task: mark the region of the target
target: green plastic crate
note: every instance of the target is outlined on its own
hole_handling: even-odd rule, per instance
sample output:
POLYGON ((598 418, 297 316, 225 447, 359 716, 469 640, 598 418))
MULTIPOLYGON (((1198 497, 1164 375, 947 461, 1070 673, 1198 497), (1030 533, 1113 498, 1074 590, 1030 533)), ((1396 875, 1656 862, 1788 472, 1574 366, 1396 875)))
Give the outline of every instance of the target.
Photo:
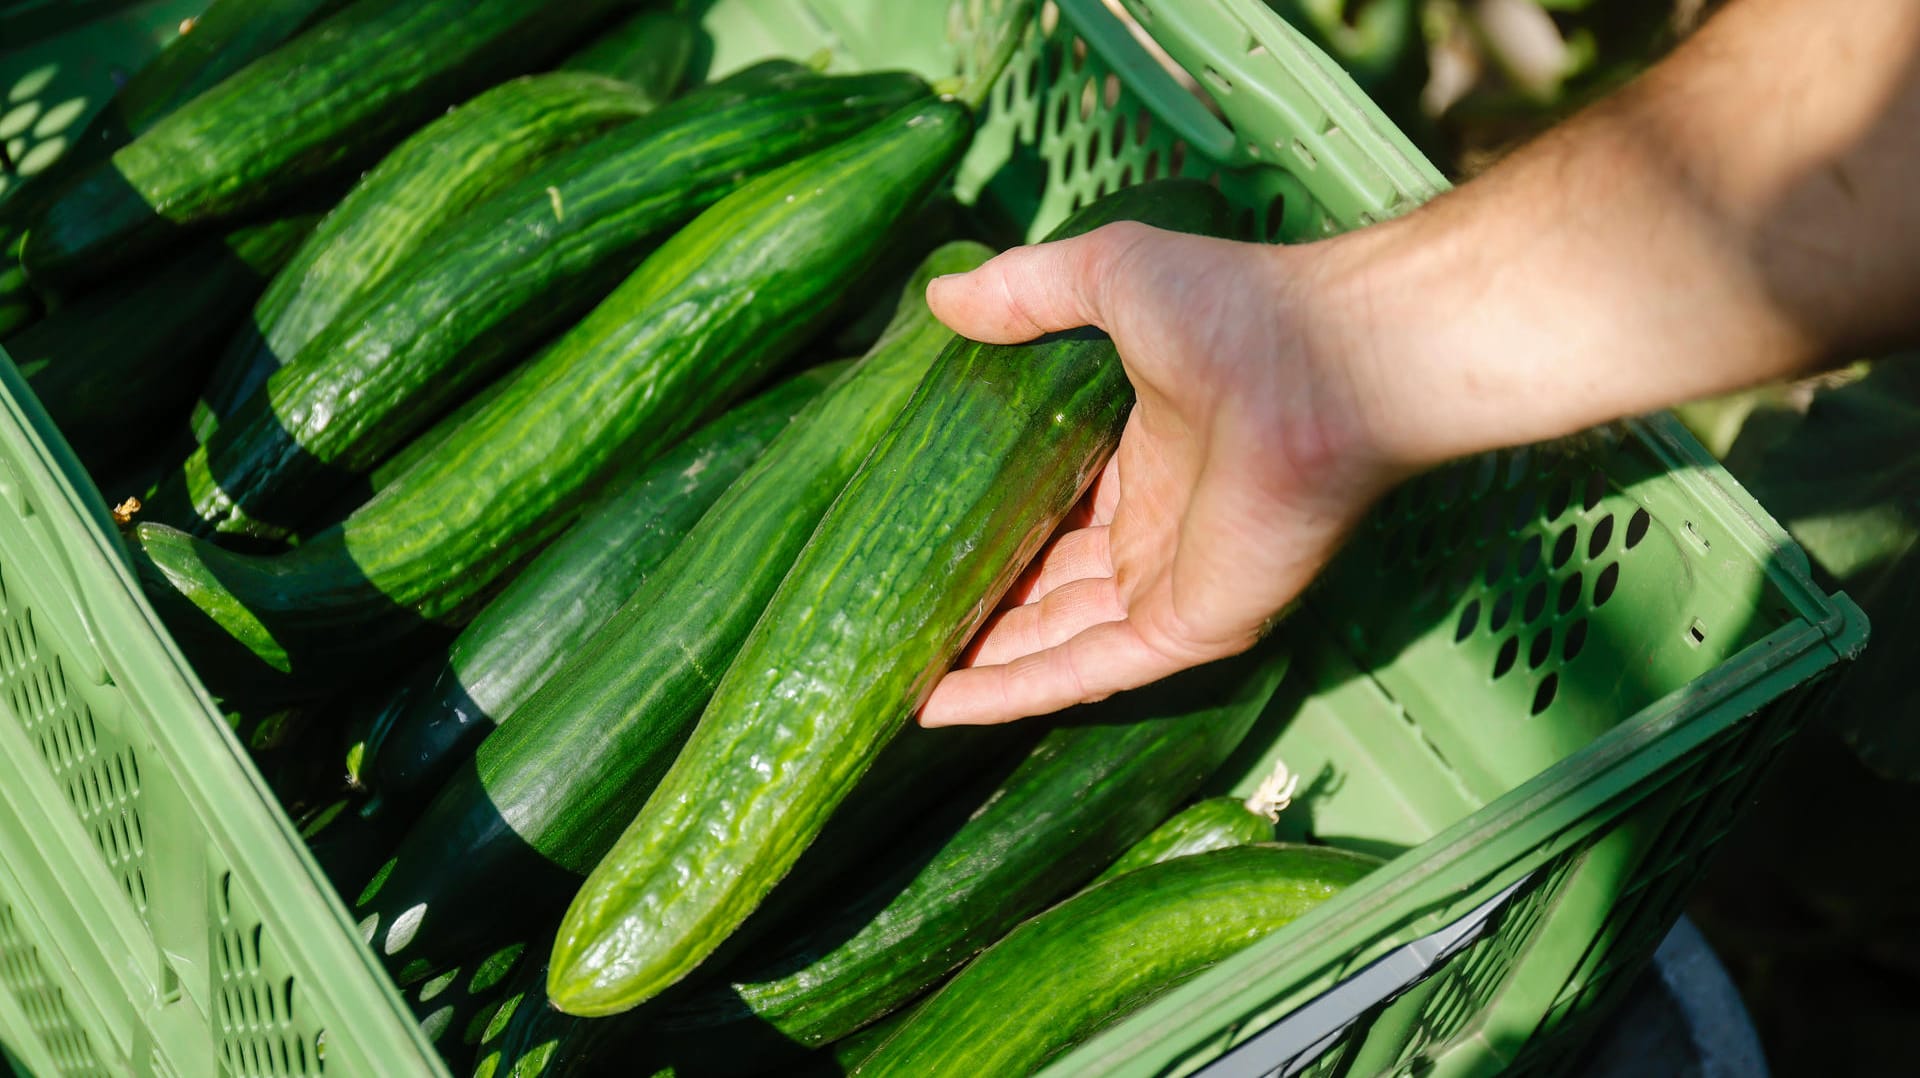
MULTIPOLYGON (((1792 541, 1674 422, 1657 416, 1575 445, 1499 453, 1449 466, 1392 496, 1289 623, 1295 669, 1221 786, 1244 790, 1279 756, 1307 779, 1286 828, 1395 859, 1338 900, 1167 996, 1054 1065, 1048 1074, 1466 1074, 1559 1069, 1667 931, 1711 848, 1737 818, 1765 766, 1799 722, 1782 697, 1858 651, 1867 628, 1853 603, 1818 590, 1792 541)), ((439 1064, 251 764, 138 591, 100 497, 9 364, 0 364, 0 990, 0 1043, 34 1074, 277 1075, 438 1073, 439 1064)), ((1099 0, 1046 4, 998 85, 957 188, 1030 236, 1111 187, 1169 173, 1216 178, 1260 234, 1299 241, 1401 213, 1444 189, 1444 181, 1341 72, 1253 0, 1124 1, 1142 28, 1205 89, 1207 102, 1179 85, 1099 0)), ((971 71, 989 51, 994 0, 719 0, 705 10, 715 74, 767 55, 830 52, 837 67, 907 65, 935 77, 971 71)), ((30 4, 31 44, 0 10, 0 133, 23 104, 44 112, 73 96, 97 105, 116 64, 150 50, 193 4, 156 1, 124 9, 70 4, 64 33, 45 33, 48 3, 30 4)))

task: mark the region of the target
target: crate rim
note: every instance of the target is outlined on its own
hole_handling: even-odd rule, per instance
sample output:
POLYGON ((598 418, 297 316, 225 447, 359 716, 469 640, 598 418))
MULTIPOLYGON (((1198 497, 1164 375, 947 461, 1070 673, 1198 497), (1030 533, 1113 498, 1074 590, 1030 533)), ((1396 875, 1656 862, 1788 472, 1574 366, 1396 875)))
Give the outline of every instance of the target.
MULTIPOLYGON (((385 1002, 378 1027, 356 1026, 355 1037, 378 1042, 390 1053, 405 1048, 431 1073, 445 1073, 437 1052, 414 1021, 396 985, 385 973, 294 826, 138 584, 131 557, 90 477, 69 448, 51 446, 43 433, 57 429, 4 348, 0 351, 0 442, 43 467, 44 483, 14 475, 38 513, 52 515, 66 534, 85 531, 88 543, 77 552, 70 545, 60 550, 79 600, 73 612, 107 664, 109 676, 148 715, 198 708, 202 721, 142 724, 154 747, 183 766, 176 775, 203 805, 218 806, 241 783, 264 813, 241 811, 221 814, 221 826, 207 828, 206 839, 233 863, 270 858, 260 872, 298 887, 274 896, 276 920, 289 919, 283 903, 299 903, 309 908, 295 919, 311 921, 322 917, 337 928, 337 934, 292 933, 282 941, 316 977, 307 990, 338 998, 373 999, 361 993, 368 988, 385 1002), (110 572, 115 586, 107 596, 90 595, 81 580, 85 569, 110 572), (137 619, 97 618, 95 604, 130 601, 137 619), (166 671, 165 684, 121 675, 126 668, 142 666, 166 671)), ((372 1007, 362 1007, 356 1018, 363 1023, 372 1007)))

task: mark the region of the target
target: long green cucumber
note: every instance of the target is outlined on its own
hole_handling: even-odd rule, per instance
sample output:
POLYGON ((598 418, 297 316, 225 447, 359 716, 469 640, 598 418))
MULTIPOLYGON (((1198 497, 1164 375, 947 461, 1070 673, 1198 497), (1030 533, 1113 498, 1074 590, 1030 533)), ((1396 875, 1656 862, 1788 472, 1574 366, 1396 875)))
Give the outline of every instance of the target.
MULTIPOLYGON (((787 870, 1101 467, 1117 441, 1133 396, 1110 340, 1086 332, 1014 347, 955 341, 817 529, 725 677, 688 745, 629 829, 582 887, 562 926, 551 965, 550 993, 559 1008, 578 1015, 606 1015, 637 1005, 685 976, 746 917, 787 870)), ((1201 183, 1175 183, 1125 188, 1077 213, 1063 232, 1129 217, 1181 229, 1225 232, 1228 212, 1220 194, 1201 183)))
POLYGON ((1210 851, 1142 868, 1095 887, 1026 922, 987 951, 913 1012, 897 1031, 852 1073, 861 1078, 1032 1074, 1056 1056, 1209 967, 1282 928, 1365 876, 1380 863, 1372 857, 1323 847, 1252 845, 1210 851))
MULTIPOLYGON (((796 418, 607 622, 479 747, 473 767, 455 774, 404 840, 382 885, 355 912, 371 922, 374 944, 402 981, 561 911, 575 888, 613 841, 673 759, 717 680, 818 521, 915 388, 950 333, 931 317, 907 311, 902 332, 874 350, 796 418), (510 901, 497 890, 502 880, 514 880, 510 901)), ((971 244, 945 262, 959 269, 984 261, 985 249, 971 244)))
POLYGON ((347 0, 212 0, 181 34, 126 80, 94 117, 69 151, 77 161, 91 163, 126 144, 190 101, 317 22, 344 7, 347 0))
POLYGON ((565 533, 483 609, 444 652, 431 658, 394 695, 395 703, 367 745, 366 786, 389 802, 415 802, 434 792, 497 724, 517 711, 537 689, 566 664, 640 587, 712 506, 811 401, 843 373, 844 363, 813 368, 722 414, 633 477, 613 480, 565 533))
POLYGON ((115 287, 83 297, 6 340, 6 348, 88 469, 97 473, 116 466, 134 449, 156 450, 149 442, 165 424, 182 416, 212 348, 243 317, 248 305, 315 224, 318 215, 303 215, 238 229, 224 237, 207 240, 115 287))
POLYGON ((294 356, 338 315, 475 204, 505 188, 546 159, 609 128, 652 111, 654 99, 622 82, 588 73, 553 73, 520 77, 486 91, 411 135, 354 186, 262 295, 247 326, 229 342, 194 409, 195 436, 203 441, 279 367, 294 356))
POLYGON ((61 292, 167 247, 185 230, 204 229, 281 200, 319 178, 344 176, 368 163, 425 121, 498 80, 538 68, 580 32, 619 8, 624 0, 357 0, 174 110, 106 160, 86 168, 52 203, 32 218, 20 256, 37 290, 61 292))
POLYGON ((1096 879, 1096 884, 1140 868, 1176 858, 1232 846, 1275 841, 1274 821, 1252 809, 1247 800, 1231 797, 1217 797, 1199 801, 1178 813, 1133 846, 1096 879))
POLYGON ((696 27, 686 15, 677 12, 646 10, 627 18, 592 39, 559 65, 560 70, 595 72, 625 81, 650 98, 656 107, 670 99, 686 77, 696 43, 696 27))
POLYGON ((926 92, 917 77, 895 73, 824 78, 800 71, 786 89, 771 95, 760 81, 693 95, 551 161, 479 207, 341 313, 216 431, 157 496, 152 518, 202 535, 219 531, 273 537, 297 526, 339 489, 369 470, 486 378, 570 322, 623 277, 662 231, 702 210, 752 174, 844 138, 926 92))
POLYGON ((735 1074, 757 1072, 773 1062, 763 1056, 770 1039, 816 1049, 860 1029, 912 999, 1023 919, 1083 885, 1155 828, 1220 766, 1256 722, 1287 667, 1285 653, 1269 643, 1254 652, 1064 715, 1012 773, 981 801, 954 806, 959 825, 931 819, 920 837, 903 841, 897 862, 870 881, 865 894, 843 895, 842 910, 776 949, 730 969, 723 984, 666 1007, 646 1023, 651 1041, 735 1074))
POLYGON ((15 332, 41 316, 41 305, 18 261, 27 219, 56 198, 71 177, 104 158, 168 114, 320 17, 340 7, 344 0, 213 0, 182 34, 126 80, 58 159, 0 202, 0 338, 15 332))
MULTIPOLYGON (((899 862, 915 855, 900 851, 903 834, 913 846, 931 815, 957 824, 995 790, 1041 732, 1034 723, 998 727, 908 731, 895 739, 786 880, 727 946, 748 954, 820 914, 820 907, 837 908, 836 898, 872 861, 899 862)), ((628 1072, 657 1073, 647 1026, 630 1015, 611 1020, 579 1019, 546 1006, 544 963, 509 995, 513 1001, 488 1033, 481 1071, 528 1076, 569 1074, 598 1060, 622 1059, 628 1072)), ((783 1051, 771 1047, 758 1054, 769 1062, 768 1073, 791 1073, 818 1053, 799 1051, 789 1041, 783 1051)), ((716 1028, 719 1038, 739 1036, 738 1026, 716 1028)), ((711 1060, 703 1057, 697 1073, 708 1073, 711 1060)))
POLYGON ((161 525, 135 528, 135 557, 149 591, 205 678, 231 692, 299 697, 342 675, 406 659, 436 625, 459 624, 500 576, 563 528, 587 492, 620 461, 657 454, 777 366, 828 320, 847 283, 871 263, 898 225, 950 169, 970 139, 970 117, 960 105, 929 100, 902 109, 858 135, 750 182, 673 235, 608 298, 456 436, 340 524, 273 558, 240 556, 161 525))

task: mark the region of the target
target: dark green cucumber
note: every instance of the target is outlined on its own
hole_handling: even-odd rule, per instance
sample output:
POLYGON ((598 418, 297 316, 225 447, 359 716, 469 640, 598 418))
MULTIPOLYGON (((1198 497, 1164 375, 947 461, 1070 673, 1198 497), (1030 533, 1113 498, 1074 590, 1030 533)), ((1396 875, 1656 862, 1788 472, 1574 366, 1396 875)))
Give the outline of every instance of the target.
POLYGON ((206 535, 218 530, 273 538, 295 528, 356 476, 362 476, 487 377, 569 323, 624 276, 661 232, 702 210, 750 175, 858 132, 926 91, 918 79, 903 73, 820 78, 802 70, 777 94, 760 79, 697 93, 548 162, 471 212, 339 315, 229 418, 156 497, 151 519, 206 535))
MULTIPOLYGON (((717 690, 691 741, 622 839, 593 873, 568 912, 552 959, 550 994, 570 1014, 601 1015, 631 1008, 684 977, 741 922, 785 873, 883 745, 898 729, 1111 454, 1133 397, 1110 340, 1083 332, 1013 347, 955 340, 816 531, 717 690)), ((1096 202, 1069 221, 1068 231, 1128 217, 1185 230, 1225 232, 1228 212, 1220 194, 1203 184, 1174 182, 1129 188, 1096 202)))
POLYGON ((277 369, 294 356, 328 324, 472 206, 513 183, 544 160, 607 129, 653 110, 653 98, 620 81, 587 73, 554 73, 521 77, 488 90, 413 134, 362 178, 327 217, 256 304, 250 322, 230 341, 194 409, 195 436, 203 441, 277 369))
POLYGON ((1132 847, 1096 879, 1096 884, 1152 864, 1211 850, 1275 840, 1275 829, 1272 819, 1253 810, 1245 799, 1218 796, 1200 801, 1174 816, 1132 847))
POLYGON ((425 664, 394 694, 396 702, 367 745, 366 785, 383 800, 412 803, 437 790, 486 735, 562 667, 636 591, 721 496, 804 407, 844 371, 844 363, 813 368, 722 414, 634 476, 613 480, 570 529, 543 552, 466 627, 445 652, 425 664))
POLYGON ((559 70, 598 73, 630 83, 657 106, 669 100, 685 79, 696 42, 696 28, 686 15, 676 12, 647 10, 627 18, 592 39, 562 63, 559 70))
POLYGON ((40 316, 40 305, 18 260, 27 219, 56 198, 71 177, 106 157, 159 120, 243 66, 267 52, 314 20, 341 6, 344 0, 215 0, 192 22, 190 31, 179 35, 148 63, 127 79, 58 159, 0 202, 0 338, 11 334, 40 316))
POLYGON ((658 454, 777 366, 828 320, 848 281, 858 276, 969 144, 970 117, 958 104, 928 101, 903 109, 859 135, 750 182, 675 234, 606 300, 455 437, 339 525, 276 557, 244 557, 151 523, 135 528, 135 558, 150 592, 203 677, 231 692, 299 697, 331 684, 342 675, 404 660, 437 625, 459 624, 500 577, 563 528, 589 490, 620 462, 658 454))
POLYGON ((980 956, 911 1014, 898 1030, 853 1072, 858 1078, 1025 1075, 1200 972, 1282 928, 1365 876, 1380 863, 1372 857, 1322 847, 1255 845, 1216 850, 1145 867, 1095 887, 1026 922, 980 956))
POLYGON ((1287 667, 1284 651, 1269 643, 1251 653, 1064 715, 1009 776, 981 800, 953 805, 958 821, 929 820, 921 837, 902 841, 895 865, 876 874, 863 893, 843 897, 842 910, 772 952, 758 955, 728 971, 725 983, 667 1007, 646 1024, 649 1039, 731 1073, 756 1073, 771 1062, 756 1053, 772 1033, 781 1041, 815 1049, 847 1035, 905 1004, 1023 919, 1081 886, 1148 834, 1220 766, 1257 720, 1287 667))
POLYGON ((207 228, 281 200, 318 179, 348 176, 446 108, 501 79, 537 69, 589 26, 620 8, 624 0, 358 0, 177 108, 107 159, 87 168, 30 223, 21 258, 37 290, 63 292, 173 244, 183 230, 207 228))
POLYGON ((150 129, 162 119, 308 27, 344 7, 346 0, 212 0, 172 42, 126 80, 93 118, 68 152, 79 162, 93 163, 150 129))
POLYGON ((248 305, 314 226, 315 214, 240 228, 224 237, 199 242, 185 252, 109 289, 87 295, 6 340, 6 348, 86 466, 97 474, 122 462, 130 450, 156 451, 151 441, 163 426, 182 417, 213 346, 243 318, 248 305))
MULTIPOLYGON (((933 319, 916 293, 898 323, 902 328, 798 415, 609 620, 479 747, 473 766, 454 775, 402 842, 392 872, 357 913, 374 932, 373 942, 402 982, 558 913, 670 764, 717 680, 818 521, 919 382, 950 333, 933 319), (511 899, 503 898, 497 884, 514 880, 511 899)), ((959 269, 984 261, 986 249, 970 244, 945 262, 959 269)))

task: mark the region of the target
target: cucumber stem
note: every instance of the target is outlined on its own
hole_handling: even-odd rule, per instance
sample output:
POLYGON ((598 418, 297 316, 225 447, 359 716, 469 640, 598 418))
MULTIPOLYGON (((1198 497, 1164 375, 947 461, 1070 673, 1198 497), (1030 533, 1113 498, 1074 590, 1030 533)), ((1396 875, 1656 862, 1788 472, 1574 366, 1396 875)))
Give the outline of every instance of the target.
POLYGON ((1283 760, 1276 760, 1273 770, 1243 803, 1249 812, 1266 818, 1271 822, 1277 823, 1282 812, 1291 805, 1299 785, 1299 776, 1293 773, 1283 760))

